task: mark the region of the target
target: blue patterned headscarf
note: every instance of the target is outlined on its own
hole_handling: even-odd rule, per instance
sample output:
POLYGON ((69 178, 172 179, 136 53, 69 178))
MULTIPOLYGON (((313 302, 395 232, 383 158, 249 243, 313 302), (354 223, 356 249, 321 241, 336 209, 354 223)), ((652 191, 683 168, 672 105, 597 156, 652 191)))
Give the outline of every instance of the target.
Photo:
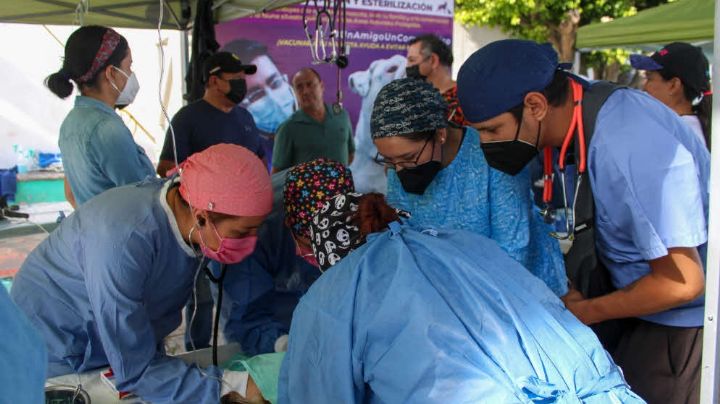
POLYGON ((374 103, 371 119, 371 135, 373 139, 392 136, 397 136, 430 131, 447 127, 447 104, 438 90, 426 81, 410 78, 405 78, 390 82, 381 89, 374 103))

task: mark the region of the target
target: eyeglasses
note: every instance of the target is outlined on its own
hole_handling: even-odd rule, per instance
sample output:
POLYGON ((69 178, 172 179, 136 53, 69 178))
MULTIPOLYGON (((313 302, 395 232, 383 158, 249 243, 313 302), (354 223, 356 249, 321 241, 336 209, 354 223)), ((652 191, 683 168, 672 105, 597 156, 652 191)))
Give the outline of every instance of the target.
POLYGON ((427 138, 423 146, 417 154, 414 160, 400 161, 396 162, 387 159, 378 152, 374 158, 374 162, 387 168, 393 169, 397 167, 412 169, 418 166, 419 161, 423 154, 425 149, 431 140, 433 143, 433 150, 434 152, 435 140, 435 132, 433 131, 427 133, 427 138))

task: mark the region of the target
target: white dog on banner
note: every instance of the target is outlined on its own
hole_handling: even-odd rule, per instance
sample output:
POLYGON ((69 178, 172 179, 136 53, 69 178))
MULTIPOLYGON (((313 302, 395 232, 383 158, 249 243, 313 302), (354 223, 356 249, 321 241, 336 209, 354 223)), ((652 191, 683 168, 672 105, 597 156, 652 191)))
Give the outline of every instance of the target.
POLYGON ((395 55, 387 59, 381 59, 373 61, 367 70, 353 72, 348 78, 349 86, 352 91, 362 97, 362 102, 354 139, 356 148, 354 160, 350 167, 352 171, 356 190, 361 193, 374 192, 387 193, 387 180, 384 168, 373 161, 377 153, 377 149, 371 139, 370 122, 372 110, 375 99, 381 88, 391 81, 405 77, 406 58, 401 55, 395 55))

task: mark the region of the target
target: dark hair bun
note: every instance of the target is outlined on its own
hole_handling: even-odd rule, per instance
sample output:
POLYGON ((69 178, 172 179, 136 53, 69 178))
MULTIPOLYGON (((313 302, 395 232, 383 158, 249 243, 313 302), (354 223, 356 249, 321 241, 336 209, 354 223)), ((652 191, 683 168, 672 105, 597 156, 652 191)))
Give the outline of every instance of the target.
POLYGON ((54 94, 63 99, 67 98, 72 92, 74 87, 68 76, 61 72, 57 72, 52 74, 45 79, 45 84, 54 94))

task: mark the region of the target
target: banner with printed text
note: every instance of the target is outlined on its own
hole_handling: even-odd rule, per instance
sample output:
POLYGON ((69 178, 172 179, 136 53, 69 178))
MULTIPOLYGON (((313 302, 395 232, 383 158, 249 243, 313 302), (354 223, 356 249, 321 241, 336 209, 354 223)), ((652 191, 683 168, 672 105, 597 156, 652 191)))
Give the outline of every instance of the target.
MULTIPOLYGON (((325 100, 330 104, 336 103, 338 84, 342 94, 342 104, 349 112, 355 131, 356 143, 369 137, 369 120, 373 101, 379 90, 390 81, 405 76, 407 42, 419 34, 434 33, 450 45, 452 40, 454 2, 450 0, 347 0, 346 25, 347 29, 346 40, 349 48, 348 65, 344 70, 330 64, 312 64, 310 42, 306 36, 303 25, 303 15, 307 15, 308 29, 314 34, 317 15, 315 4, 322 5, 323 1, 301 4, 262 14, 223 23, 216 26, 216 35, 222 49, 235 53, 243 62, 257 64, 257 74, 247 77, 248 93, 243 105, 253 114, 259 129, 273 134, 278 125, 290 115, 295 107, 290 81, 293 74, 303 67, 312 66, 320 73, 325 87, 325 100)), ((326 40, 326 56, 331 52, 331 45, 326 40)))

